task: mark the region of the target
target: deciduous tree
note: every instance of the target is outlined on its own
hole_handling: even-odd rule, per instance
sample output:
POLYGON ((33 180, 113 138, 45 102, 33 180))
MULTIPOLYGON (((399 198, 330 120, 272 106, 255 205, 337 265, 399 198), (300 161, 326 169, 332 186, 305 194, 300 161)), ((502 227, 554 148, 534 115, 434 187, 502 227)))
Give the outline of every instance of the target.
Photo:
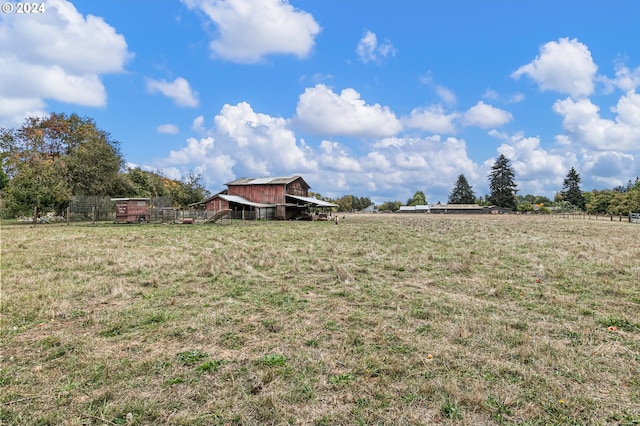
POLYGON ((179 205, 186 208, 189 204, 198 203, 211 194, 206 190, 202 182, 202 176, 191 171, 180 181, 172 181, 178 184, 172 187, 175 189, 169 192, 173 199, 175 205, 179 205))
POLYGON ((30 215, 35 207, 40 211, 56 210, 61 211, 71 197, 71 190, 66 181, 64 165, 60 158, 34 158, 26 165, 18 167, 6 189, 7 208, 13 215, 30 215))
POLYGON ((408 200, 406 205, 410 206, 421 205, 425 205, 427 204, 427 200, 425 195, 423 191, 419 190, 413 195, 413 197, 408 200))
POLYGON ((395 212, 395 211, 399 210, 400 206, 401 206, 401 202, 397 201, 387 201, 378 206, 378 210, 381 211, 391 211, 395 212))
POLYGON ((34 207, 45 209, 53 207, 59 210, 69 203, 73 195, 117 195, 113 187, 119 182, 118 174, 123 163, 117 141, 112 140, 108 133, 98 129, 94 120, 76 115, 52 114, 46 117, 28 117, 20 128, 10 129, 0 129, 0 147, 6 172, 10 179, 6 188, 7 202, 13 214, 29 213, 34 207))
POLYGON ((69 153, 64 157, 68 171, 69 180, 74 195, 87 195, 92 196, 103 195, 116 196, 117 192, 118 175, 123 164, 123 160, 116 147, 111 144, 103 137, 98 134, 90 136, 83 142, 69 149, 69 153))

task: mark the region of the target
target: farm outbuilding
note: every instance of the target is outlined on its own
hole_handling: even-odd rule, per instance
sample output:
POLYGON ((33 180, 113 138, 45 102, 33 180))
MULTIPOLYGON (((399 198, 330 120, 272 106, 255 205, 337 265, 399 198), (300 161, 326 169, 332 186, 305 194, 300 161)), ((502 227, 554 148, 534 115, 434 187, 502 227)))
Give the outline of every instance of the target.
POLYGON ((427 205, 416 205, 412 206, 400 206, 399 213, 430 213, 430 207, 427 205))
POLYGON ((116 203, 116 223, 125 223, 148 222, 150 221, 150 216, 147 210, 147 204, 150 198, 112 198, 111 201, 116 203))
POLYGON ((398 212, 401 213, 421 213, 444 214, 499 214, 508 213, 512 212, 511 210, 502 208, 495 206, 481 206, 477 204, 433 204, 431 205, 401 206, 398 212))
POLYGON ((431 213, 450 214, 486 214, 490 212, 488 207, 481 206, 477 204, 437 204, 431 206, 431 213))
POLYGON ((308 196, 309 185, 299 176, 285 177, 241 178, 226 184, 227 189, 208 198, 202 202, 207 211, 216 212, 224 210, 232 210, 231 216, 238 219, 293 219, 309 213, 310 209, 329 209, 338 205, 308 196))

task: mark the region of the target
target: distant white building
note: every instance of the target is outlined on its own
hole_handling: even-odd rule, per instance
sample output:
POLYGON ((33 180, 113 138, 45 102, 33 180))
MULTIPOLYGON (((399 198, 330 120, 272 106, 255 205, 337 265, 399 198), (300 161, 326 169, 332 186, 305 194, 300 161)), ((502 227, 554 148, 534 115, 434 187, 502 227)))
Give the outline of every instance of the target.
POLYGON ((477 204, 433 204, 431 205, 401 206, 398 212, 401 213, 420 213, 443 214, 478 214, 501 213, 509 213, 509 210, 494 206, 481 206, 477 204))
POLYGON ((399 213, 430 213, 430 207, 427 205, 417 205, 413 206, 400 206, 399 213))

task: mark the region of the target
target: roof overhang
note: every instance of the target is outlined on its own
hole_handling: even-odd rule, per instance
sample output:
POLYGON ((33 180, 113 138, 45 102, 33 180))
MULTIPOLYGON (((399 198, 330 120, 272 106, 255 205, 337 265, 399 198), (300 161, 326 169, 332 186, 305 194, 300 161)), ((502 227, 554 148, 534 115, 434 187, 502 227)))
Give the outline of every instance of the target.
POLYGON ((333 203, 332 203, 322 200, 317 199, 313 197, 309 197, 297 196, 286 194, 286 198, 287 197, 309 204, 320 207, 338 207, 338 205, 333 203))
POLYGON ((226 201, 257 208, 274 208, 277 206, 274 204, 258 203, 252 202, 240 196, 234 195, 221 194, 217 194, 217 198, 218 197, 226 201))

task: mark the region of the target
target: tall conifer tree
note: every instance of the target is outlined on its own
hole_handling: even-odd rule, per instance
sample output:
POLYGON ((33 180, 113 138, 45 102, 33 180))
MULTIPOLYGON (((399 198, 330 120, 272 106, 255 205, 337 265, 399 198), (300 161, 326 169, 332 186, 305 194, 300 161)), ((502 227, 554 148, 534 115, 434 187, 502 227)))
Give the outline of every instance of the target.
POLYGON ((562 199, 570 203, 575 206, 581 210, 585 210, 585 201, 583 193, 580 187, 581 179, 579 173, 572 167, 564 180, 563 186, 563 190, 561 191, 562 199))
POLYGON ((508 159, 502 153, 494 163, 490 174, 489 174, 491 194, 489 198, 490 203, 496 206, 515 210, 517 203, 516 199, 517 185, 515 182, 515 174, 508 159))
POLYGON ((454 187, 450 193, 448 203, 451 204, 471 204, 475 203, 475 195, 464 174, 458 175, 458 177, 454 187))

